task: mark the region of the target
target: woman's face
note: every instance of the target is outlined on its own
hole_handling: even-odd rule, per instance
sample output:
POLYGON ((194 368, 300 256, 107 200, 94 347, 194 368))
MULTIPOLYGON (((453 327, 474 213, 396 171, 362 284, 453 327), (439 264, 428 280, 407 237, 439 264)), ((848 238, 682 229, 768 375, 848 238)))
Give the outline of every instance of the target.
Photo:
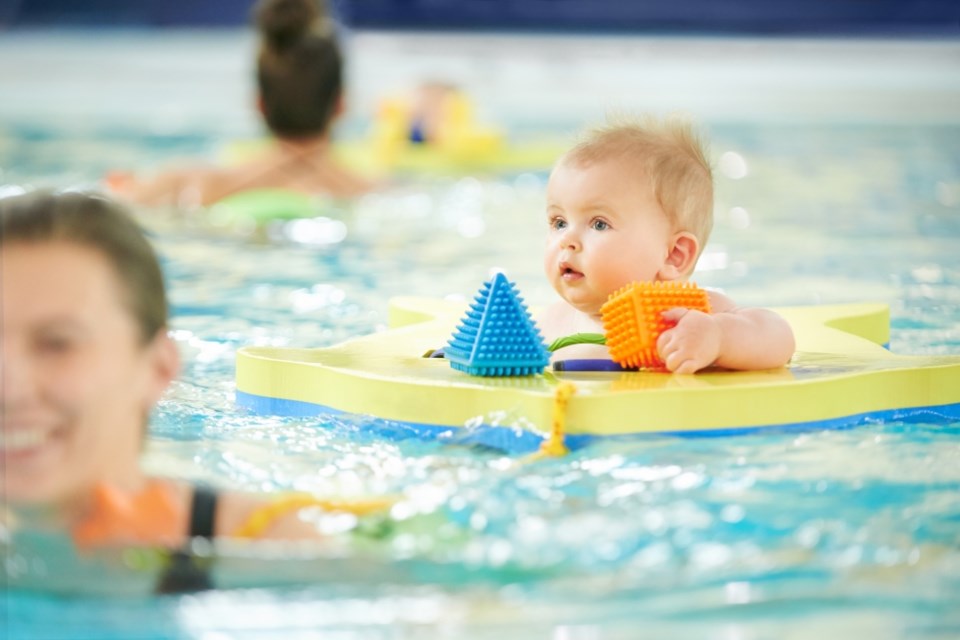
POLYGON ((8 243, 0 252, 0 356, 0 453, 4 470, 0 477, 0 495, 10 505, 59 503, 83 496, 99 480, 124 487, 139 483, 139 452, 148 413, 177 372, 179 363, 175 346, 163 331, 144 345, 134 318, 122 298, 120 282, 108 260, 95 249, 64 241, 8 243))

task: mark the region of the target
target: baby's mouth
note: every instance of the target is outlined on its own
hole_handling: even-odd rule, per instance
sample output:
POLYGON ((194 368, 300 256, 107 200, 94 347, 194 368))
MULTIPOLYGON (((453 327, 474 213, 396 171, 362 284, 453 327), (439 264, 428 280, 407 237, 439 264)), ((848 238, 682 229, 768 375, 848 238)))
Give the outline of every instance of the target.
POLYGON ((583 273, 576 270, 566 263, 561 263, 559 268, 560 274, 562 279, 570 281, 571 280, 576 280, 580 279, 584 277, 583 273))

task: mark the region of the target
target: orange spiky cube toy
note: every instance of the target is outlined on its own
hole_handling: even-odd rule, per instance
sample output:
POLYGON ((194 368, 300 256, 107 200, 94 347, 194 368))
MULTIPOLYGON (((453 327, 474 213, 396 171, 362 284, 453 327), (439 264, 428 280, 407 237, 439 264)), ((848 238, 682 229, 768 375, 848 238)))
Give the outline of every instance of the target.
POLYGON ((710 313, 709 299, 706 291, 689 282, 635 282, 613 293, 601 308, 601 312, 607 346, 612 360, 625 367, 656 369, 663 369, 664 365, 657 352, 657 340, 662 333, 676 325, 662 318, 663 312, 676 307, 682 307, 710 313))

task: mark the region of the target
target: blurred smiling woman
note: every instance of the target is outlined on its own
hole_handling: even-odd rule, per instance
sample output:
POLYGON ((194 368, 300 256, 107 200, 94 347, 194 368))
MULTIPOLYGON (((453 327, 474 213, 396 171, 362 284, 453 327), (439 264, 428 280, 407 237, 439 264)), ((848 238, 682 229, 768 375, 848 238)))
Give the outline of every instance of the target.
POLYGON ((162 276, 152 249, 135 224, 116 206, 103 199, 77 194, 37 194, 0 200, 2 263, 2 362, 0 366, 0 408, 3 420, 3 496, 9 505, 54 505, 76 507, 75 499, 87 496, 94 482, 105 481, 128 490, 138 489, 143 481, 138 462, 148 414, 179 369, 177 348, 167 333, 167 305, 162 276))
POLYGON ((148 477, 139 466, 150 413, 180 369, 176 345, 168 333, 168 305, 161 271, 155 252, 133 219, 117 203, 93 194, 39 192, 0 199, 0 394, 0 498, 8 508, 4 518, 8 528, 64 531, 80 546, 135 544, 179 548, 195 537, 323 539, 319 524, 299 518, 302 508, 360 516, 385 513, 395 501, 375 498, 362 501, 325 500, 302 494, 282 496, 219 491, 170 478, 148 477))

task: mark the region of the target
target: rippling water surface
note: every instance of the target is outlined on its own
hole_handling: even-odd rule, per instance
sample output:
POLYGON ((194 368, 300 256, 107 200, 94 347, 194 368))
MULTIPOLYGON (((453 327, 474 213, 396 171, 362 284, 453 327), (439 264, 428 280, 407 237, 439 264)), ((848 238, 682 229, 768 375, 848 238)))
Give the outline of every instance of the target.
MULTIPOLYGON (((402 427, 361 415, 298 419, 248 416, 233 405, 235 351, 244 345, 324 346, 384 328, 391 295, 470 296, 493 269, 504 269, 534 305, 551 299, 540 268, 544 171, 508 176, 438 176, 407 179, 328 216, 343 223, 345 238, 326 244, 302 225, 251 235, 208 225, 202 214, 141 212, 162 254, 174 308, 174 329, 186 371, 162 402, 153 425, 144 463, 152 470, 251 490, 405 495, 408 507, 392 531, 364 536, 336 552, 297 549, 225 550, 218 591, 183 597, 141 597, 155 569, 147 556, 105 554, 110 582, 49 539, 7 558, 7 576, 29 587, 8 591, 5 614, 11 637, 50 638, 544 638, 573 639, 656 637, 740 638, 889 637, 960 637, 960 422, 869 423, 849 430, 693 438, 653 436, 590 446, 561 459, 529 463, 499 451, 412 437, 402 427), (126 592, 126 596, 62 595, 52 590, 126 592)), ((892 307, 892 350, 917 354, 960 354, 960 125, 948 123, 729 122, 707 121, 719 178, 715 230, 696 279, 752 306, 881 300, 892 307)), ((90 186, 119 158, 146 164, 180 155, 209 153, 228 138, 221 130, 160 137, 106 125, 78 128, 43 120, 0 129, 4 190, 31 185, 90 186)))

